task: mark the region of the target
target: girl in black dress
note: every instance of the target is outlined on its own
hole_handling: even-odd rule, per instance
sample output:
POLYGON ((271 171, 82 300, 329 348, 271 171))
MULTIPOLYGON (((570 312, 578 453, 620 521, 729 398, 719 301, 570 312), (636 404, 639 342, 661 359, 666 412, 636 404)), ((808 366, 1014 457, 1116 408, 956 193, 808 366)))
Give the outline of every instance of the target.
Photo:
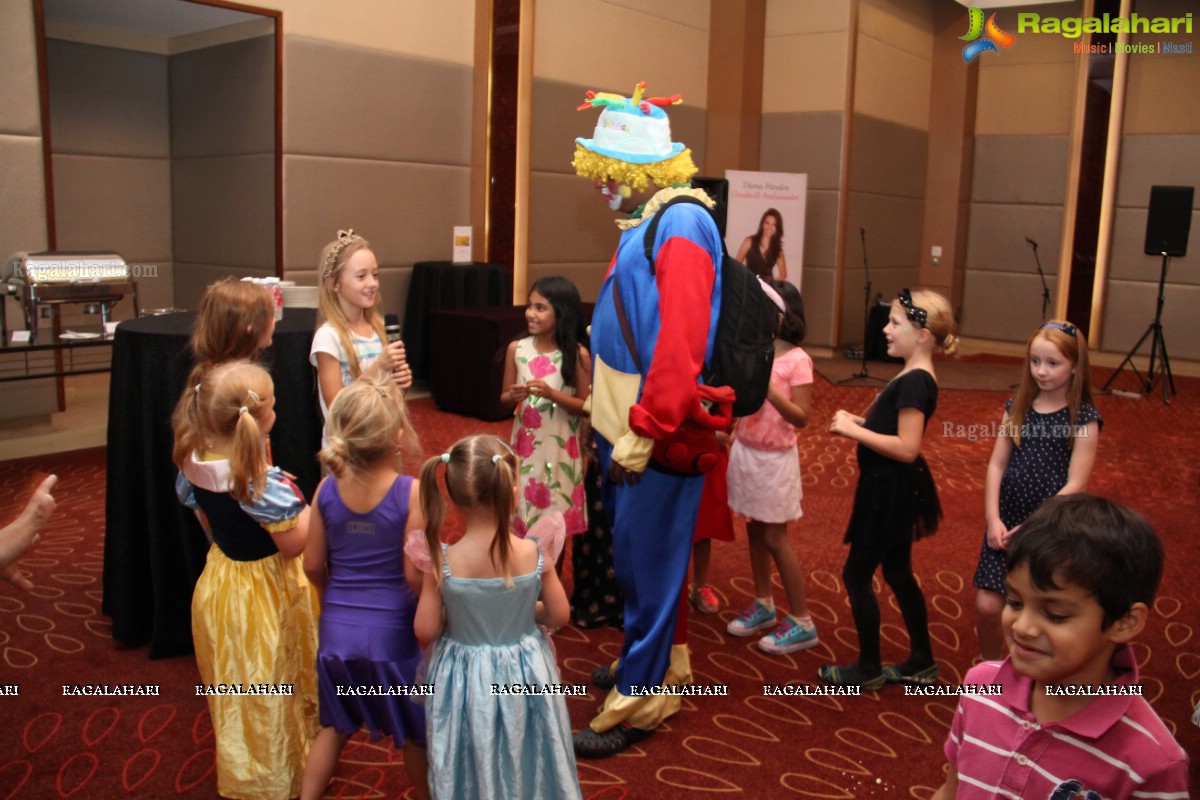
POLYGON ((942 515, 934 481, 919 451, 925 428, 936 407, 938 390, 931 356, 936 349, 952 354, 958 349, 950 303, 934 291, 904 289, 894 301, 884 331, 889 355, 905 359, 902 371, 883 389, 863 418, 839 409, 830 426, 831 433, 856 440, 860 476, 845 540, 851 547, 842 573, 861 645, 858 663, 846 666, 824 665, 818 674, 828 684, 858 686, 875 692, 888 682, 932 685, 939 671, 932 655, 924 597, 912 571, 911 558, 912 541, 934 532, 942 515), (910 639, 911 653, 906 662, 884 666, 880 656, 880 607, 871 586, 874 572, 882 564, 883 576, 896 595, 910 639))

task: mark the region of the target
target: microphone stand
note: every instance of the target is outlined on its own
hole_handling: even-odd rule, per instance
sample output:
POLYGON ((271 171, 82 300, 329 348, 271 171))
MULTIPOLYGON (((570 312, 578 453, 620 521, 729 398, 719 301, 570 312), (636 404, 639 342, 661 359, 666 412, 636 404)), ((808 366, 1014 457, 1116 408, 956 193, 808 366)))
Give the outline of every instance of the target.
POLYGON ((1050 300, 1050 294, 1038 253, 1038 247, 1037 242, 1026 236, 1026 240, 1032 247, 1038 274, 1039 274, 1042 285, 1042 310, 1041 317, 1043 324, 1046 320, 1047 316, 1047 310, 1050 300))
POLYGON ((870 375, 867 368, 867 352, 870 335, 870 314, 872 291, 872 283, 870 278, 865 239, 865 227, 860 227, 860 236, 862 243, 865 281, 864 288, 864 338, 861 353, 861 367, 859 371, 848 378, 838 381, 838 386, 858 380, 872 380, 887 383, 888 379, 876 376, 870 375))

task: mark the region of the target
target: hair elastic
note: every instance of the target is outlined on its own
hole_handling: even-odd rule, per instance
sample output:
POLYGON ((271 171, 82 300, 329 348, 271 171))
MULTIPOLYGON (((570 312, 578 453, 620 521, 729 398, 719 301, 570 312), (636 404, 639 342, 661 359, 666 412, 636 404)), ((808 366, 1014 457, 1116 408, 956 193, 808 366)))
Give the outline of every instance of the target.
POLYGON ((246 406, 241 406, 239 409, 239 417, 243 414, 245 414, 249 412, 249 408, 246 406))
POLYGON ((1062 331, 1073 338, 1077 336, 1077 328, 1073 324, 1067 323, 1060 323, 1050 322, 1042 325, 1039 329, 1054 328, 1062 331))
POLYGON ((898 293, 898 300, 905 309, 907 317, 921 328, 925 328, 927 322, 928 314, 926 310, 913 304, 910 289, 904 288, 898 293))
POLYGON ((499 454, 494 454, 491 459, 493 465, 497 465, 503 457, 499 454))
POLYGON ((194 388, 195 391, 198 395, 201 391, 201 387, 202 385, 201 383, 197 383, 194 388))
POLYGON ((441 454, 440 458, 443 463, 449 463, 450 459, 450 452, 446 452, 441 454))

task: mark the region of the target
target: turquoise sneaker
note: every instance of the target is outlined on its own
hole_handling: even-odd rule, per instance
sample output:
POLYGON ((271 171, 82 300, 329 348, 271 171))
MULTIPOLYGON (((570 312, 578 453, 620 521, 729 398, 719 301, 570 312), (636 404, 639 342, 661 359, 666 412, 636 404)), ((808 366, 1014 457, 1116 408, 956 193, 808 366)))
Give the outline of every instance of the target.
POLYGON ((785 654, 813 647, 819 643, 815 626, 808 628, 803 627, 792 615, 787 614, 771 634, 762 637, 758 643, 758 647, 765 652, 776 654, 785 654))
POLYGON ((761 631, 776 627, 776 612, 767 607, 757 599, 736 618, 728 623, 727 632, 732 635, 740 637, 749 637, 761 631))

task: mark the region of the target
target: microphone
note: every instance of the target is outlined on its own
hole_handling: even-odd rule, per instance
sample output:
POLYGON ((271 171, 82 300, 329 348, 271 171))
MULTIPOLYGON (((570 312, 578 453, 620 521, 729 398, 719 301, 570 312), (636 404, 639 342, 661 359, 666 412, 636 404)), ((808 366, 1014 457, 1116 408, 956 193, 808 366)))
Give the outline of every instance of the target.
POLYGON ((1031 245, 1036 249, 1038 247, 1038 243, 1030 237, 1026 235, 1025 241, 1031 245))
POLYGON ((384 326, 388 344, 401 340, 401 328, 398 316, 392 312, 385 314, 385 326, 384 326))

